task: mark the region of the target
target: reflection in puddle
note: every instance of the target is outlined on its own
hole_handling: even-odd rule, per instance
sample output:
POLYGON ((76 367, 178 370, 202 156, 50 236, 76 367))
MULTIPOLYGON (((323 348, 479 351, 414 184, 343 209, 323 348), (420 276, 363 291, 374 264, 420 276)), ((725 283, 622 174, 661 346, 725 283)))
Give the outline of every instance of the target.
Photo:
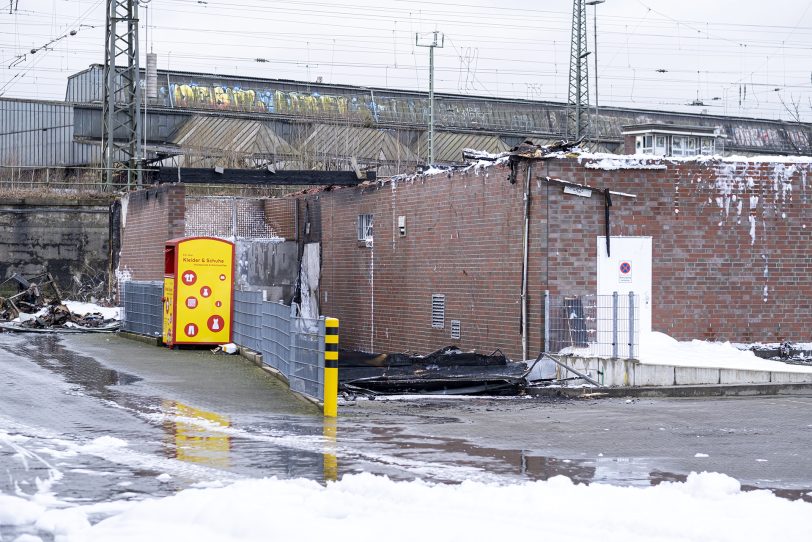
POLYGON ((182 461, 224 469, 230 466, 230 455, 231 447, 230 436, 216 429, 219 427, 226 428, 230 426, 228 419, 218 414, 197 409, 176 401, 164 400, 162 404, 162 410, 169 417, 163 426, 172 442, 169 444, 170 456, 182 461))
MULTIPOLYGON (((572 459, 543 456, 523 450, 507 450, 477 446, 461 439, 420 436, 401 433, 399 428, 379 427, 373 430, 371 441, 397 448, 400 455, 424 461, 451 461, 460 466, 478 467, 490 472, 534 480, 545 480, 560 475, 566 476, 576 483, 599 483, 624 486, 644 486, 657 485, 663 482, 686 482, 687 475, 671 473, 653 468, 652 461, 646 458, 628 457, 597 457, 593 459, 572 459)), ((807 489, 788 489, 742 484, 742 491, 767 490, 782 498, 812 502, 812 493, 807 489)))
POLYGON ((336 481, 338 478, 338 463, 336 454, 337 424, 336 418, 332 417, 325 417, 323 423, 324 450, 323 453, 323 477, 325 481, 336 481))
POLYGON ((91 357, 82 355, 67 349, 60 343, 58 335, 38 335, 16 345, 15 352, 29 358, 43 368, 62 375, 66 382, 80 386, 86 392, 92 395, 106 399, 112 399, 115 395, 115 391, 111 390, 110 386, 119 386, 133 384, 141 379, 128 373, 107 368, 91 357))

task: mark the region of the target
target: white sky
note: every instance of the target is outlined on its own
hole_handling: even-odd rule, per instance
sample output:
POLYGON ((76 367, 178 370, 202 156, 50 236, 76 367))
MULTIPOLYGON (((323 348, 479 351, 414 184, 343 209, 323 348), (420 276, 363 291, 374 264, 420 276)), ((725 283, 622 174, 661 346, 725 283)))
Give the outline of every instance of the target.
MULTIPOLYGON (((403 0, 282 1, 152 0, 141 9, 141 39, 159 54, 159 68, 314 81, 320 75, 325 82, 428 90, 428 48, 415 47, 415 34, 439 30, 445 34, 445 48, 436 50, 436 90, 456 93, 566 101, 572 0, 548 0, 544 2, 476 0, 407 1, 403 0)), ((786 119, 796 110, 806 122, 812 120, 812 0, 608 0, 597 7, 599 104, 786 119), (704 106, 686 105, 698 99, 704 106)), ((67 75, 103 61, 104 0, 15 0, 18 9, 10 14, 6 1, 0 15, 0 95, 43 99, 63 99, 67 75)), ((589 50, 593 50, 593 7, 587 7, 589 50)), ((593 71, 594 55, 588 58, 593 71)))

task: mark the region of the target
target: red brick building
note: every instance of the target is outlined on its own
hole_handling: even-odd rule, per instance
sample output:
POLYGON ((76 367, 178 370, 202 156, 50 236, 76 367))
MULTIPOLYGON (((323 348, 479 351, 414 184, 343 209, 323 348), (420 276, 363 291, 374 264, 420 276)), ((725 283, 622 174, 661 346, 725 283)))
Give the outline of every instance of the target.
MULTIPOLYGON (((512 359, 521 356, 522 282, 525 188, 529 176, 527 306, 528 354, 533 355, 543 348, 543 293, 575 295, 596 294, 599 254, 605 241, 607 204, 604 190, 612 191, 609 211, 610 241, 625 237, 651 237, 651 327, 677 338, 744 341, 810 341, 812 325, 812 159, 708 160, 647 160, 619 156, 606 158, 560 158, 519 162, 512 184, 507 164, 437 174, 397 178, 377 183, 299 195, 294 209, 289 198, 265 202, 264 218, 273 229, 302 242, 321 242, 320 313, 340 318, 342 347, 377 352, 428 352, 450 344, 487 353, 499 348, 512 359), (433 305, 440 295, 444 304, 444 326, 433 326, 433 305), (572 183, 593 188, 576 190, 572 183)), ((173 185, 130 195, 124 230, 120 268, 130 271, 133 279, 160 279, 163 242, 183 235, 184 187, 173 185)))
POLYGON ((343 347, 379 352, 408 351, 427 352, 450 343, 488 353, 498 348, 514 359, 521 354, 521 300, 525 182, 531 164, 528 254, 528 320, 529 354, 543 348, 543 291, 555 294, 594 294, 596 290, 598 248, 605 233, 606 205, 603 188, 616 192, 609 207, 611 236, 648 236, 652 238, 652 328, 678 338, 749 341, 809 340, 812 326, 812 186, 807 186, 810 159, 795 162, 647 161, 618 157, 554 159, 521 163, 513 184, 506 165, 390 181, 367 186, 323 192, 310 198, 321 205, 322 260, 321 311, 341 320, 343 347), (432 327, 432 294, 445 295, 445 327, 432 327), (564 192, 568 182, 594 187, 589 197, 564 192), (460 321, 459 339, 451 340, 449 320, 460 321), (372 215, 372 242, 361 240, 368 232, 360 231, 372 215))

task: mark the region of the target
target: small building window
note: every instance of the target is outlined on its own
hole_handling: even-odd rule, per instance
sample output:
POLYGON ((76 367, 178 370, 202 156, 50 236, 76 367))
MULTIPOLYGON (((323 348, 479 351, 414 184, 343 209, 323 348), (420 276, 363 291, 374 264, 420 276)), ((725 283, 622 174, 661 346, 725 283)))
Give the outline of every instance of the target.
POLYGON ((687 148, 687 137, 683 136, 672 136, 672 156, 681 156, 685 155, 687 148))
POLYGON ((357 232, 357 239, 360 241, 364 241, 371 240, 373 236, 373 214, 362 214, 358 215, 357 232))
POLYGON ((458 320, 451 320, 451 335, 450 335, 452 339, 457 339, 457 340, 461 338, 461 322, 458 320))
POLYGON ((701 155, 715 155, 715 142, 713 138, 702 137, 701 142, 701 155))
POLYGON ((647 154, 654 154, 654 135, 641 135, 636 137, 636 149, 638 153, 647 154))
POLYGON ((431 315, 432 321, 432 328, 439 329, 444 329, 445 307, 445 294, 432 294, 432 311, 431 315))
POLYGON ((656 135, 655 138, 654 154, 663 156, 667 154, 667 139, 665 135, 656 135))

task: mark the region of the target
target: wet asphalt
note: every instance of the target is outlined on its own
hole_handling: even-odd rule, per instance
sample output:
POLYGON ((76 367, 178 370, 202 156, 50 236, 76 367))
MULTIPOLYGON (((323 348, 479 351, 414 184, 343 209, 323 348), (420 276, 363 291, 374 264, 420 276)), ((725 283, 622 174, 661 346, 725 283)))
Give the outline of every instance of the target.
POLYGON ((769 488, 786 497, 812 501, 812 422, 812 395, 674 399, 426 398, 342 400, 337 421, 324 421, 317 407, 292 395, 282 383, 241 357, 213 353, 208 350, 170 350, 106 334, 51 335, 0 333, 0 484, 3 494, 32 493, 42 480, 50 480, 52 493, 64 501, 96 502, 166 495, 196 484, 252 477, 305 477, 323 482, 350 473, 368 471, 393 477, 455 483, 470 479, 495 482, 544 479, 561 473, 579 482, 642 485, 684 479, 692 471, 720 471, 739 479, 748 488, 769 488))

